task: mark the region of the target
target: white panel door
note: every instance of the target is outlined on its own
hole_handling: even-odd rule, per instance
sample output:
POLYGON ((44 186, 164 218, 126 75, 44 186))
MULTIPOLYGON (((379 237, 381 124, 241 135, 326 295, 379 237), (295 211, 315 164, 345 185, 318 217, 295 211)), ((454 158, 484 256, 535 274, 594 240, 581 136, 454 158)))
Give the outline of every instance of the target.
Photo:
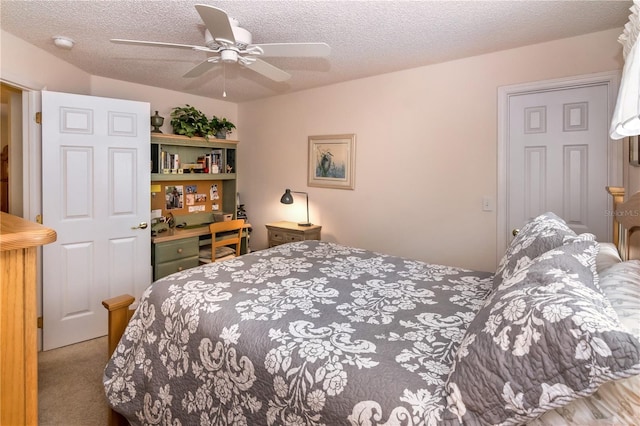
POLYGON ((521 228, 524 223, 542 213, 551 211, 563 218, 576 233, 591 232, 601 241, 606 241, 608 236, 607 197, 605 190, 608 179, 608 89, 605 84, 525 94, 509 97, 508 191, 508 221, 509 229, 521 228))
POLYGON ((47 350, 105 335, 107 331, 107 312, 101 305, 101 300, 126 292, 138 298, 150 282, 150 229, 147 225, 150 213, 150 124, 148 103, 42 91, 42 117, 43 224, 57 231, 59 240, 43 249, 43 349, 47 350))

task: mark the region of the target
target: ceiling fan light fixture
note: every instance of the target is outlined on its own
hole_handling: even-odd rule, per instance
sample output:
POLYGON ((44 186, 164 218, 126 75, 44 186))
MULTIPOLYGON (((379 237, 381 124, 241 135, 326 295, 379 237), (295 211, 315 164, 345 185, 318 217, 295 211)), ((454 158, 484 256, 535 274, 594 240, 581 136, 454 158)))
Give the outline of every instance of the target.
POLYGON ((234 50, 231 49, 221 50, 221 58, 222 62, 227 63, 236 63, 238 60, 238 52, 234 50))

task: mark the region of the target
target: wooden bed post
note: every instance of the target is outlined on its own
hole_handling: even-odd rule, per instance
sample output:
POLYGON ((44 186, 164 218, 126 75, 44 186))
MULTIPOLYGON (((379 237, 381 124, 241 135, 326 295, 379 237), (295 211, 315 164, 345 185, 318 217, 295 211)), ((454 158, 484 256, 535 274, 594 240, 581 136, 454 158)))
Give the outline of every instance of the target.
MULTIPOLYGON (((132 296, 126 294, 102 301, 103 306, 109 311, 108 318, 108 355, 111 356, 115 350, 134 311, 129 308, 136 299, 132 296)), ((114 410, 110 409, 109 412, 108 424, 111 426, 125 426, 129 424, 125 418, 114 410)))
POLYGON ((612 241, 617 247, 621 246, 620 238, 623 237, 620 233, 620 225, 617 219, 616 212, 617 206, 624 201, 625 188, 619 187, 607 186, 606 189, 609 194, 613 197, 612 206, 610 213, 613 218, 612 222, 613 226, 612 241))

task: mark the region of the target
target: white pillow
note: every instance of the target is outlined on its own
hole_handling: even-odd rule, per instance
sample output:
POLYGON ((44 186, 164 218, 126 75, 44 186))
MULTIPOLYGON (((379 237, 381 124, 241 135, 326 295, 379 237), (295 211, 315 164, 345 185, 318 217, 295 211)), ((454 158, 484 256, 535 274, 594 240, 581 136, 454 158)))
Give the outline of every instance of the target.
POLYGON ((596 269, 599 275, 606 269, 615 264, 622 262, 622 260, 620 256, 616 246, 612 243, 604 242, 606 243, 599 243, 599 251, 596 257, 596 269))
POLYGON ((603 384, 593 395, 573 401, 567 406, 547 412, 541 417, 527 424, 527 426, 577 426, 594 425, 609 426, 636 425, 640 415, 640 376, 631 377, 603 384))
POLYGON ((619 318, 621 323, 635 336, 640 339, 640 261, 636 260, 617 263, 604 270, 600 274, 599 284, 602 291, 611 303, 619 318))

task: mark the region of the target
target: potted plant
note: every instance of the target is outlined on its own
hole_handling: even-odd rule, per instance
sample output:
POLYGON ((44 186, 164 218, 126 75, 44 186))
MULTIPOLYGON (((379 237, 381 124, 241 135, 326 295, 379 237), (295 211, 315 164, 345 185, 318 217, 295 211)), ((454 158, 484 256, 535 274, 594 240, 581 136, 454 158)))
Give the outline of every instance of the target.
POLYGON ((210 123, 206 115, 199 110, 187 104, 183 107, 174 107, 171 113, 171 125, 175 134, 191 137, 195 136, 206 137, 213 133, 210 123))
POLYGON ((215 134, 216 139, 226 139, 227 134, 231 133, 236 127, 233 123, 229 121, 224 117, 220 118, 214 115, 211 120, 209 124, 213 134, 215 134))

